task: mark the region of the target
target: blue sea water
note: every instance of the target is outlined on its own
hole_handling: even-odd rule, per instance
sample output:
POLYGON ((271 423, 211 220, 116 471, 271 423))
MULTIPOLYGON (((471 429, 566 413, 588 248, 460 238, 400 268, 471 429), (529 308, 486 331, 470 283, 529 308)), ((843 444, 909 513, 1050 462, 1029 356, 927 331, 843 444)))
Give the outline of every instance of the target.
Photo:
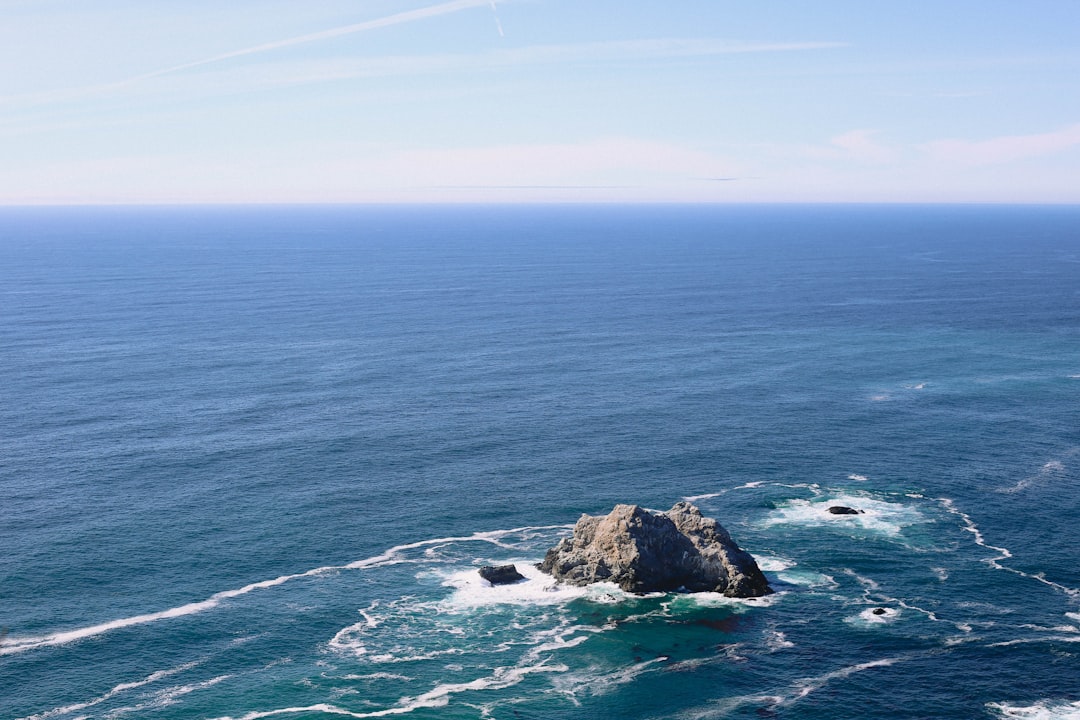
POLYGON ((0 215, 0 718, 292 719, 355 718, 1079 718, 1080 686, 1080 207, 659 206, 649 207, 8 208, 0 215), (718 519, 766 570, 776 594, 740 602, 709 594, 634 597, 610 587, 560 588, 531 567, 577 518, 629 501, 662 510, 687 498, 718 519), (478 565, 517 562, 529 581, 493 589, 477 577, 478 565), (862 516, 830 516, 831 503, 859 507, 862 516))

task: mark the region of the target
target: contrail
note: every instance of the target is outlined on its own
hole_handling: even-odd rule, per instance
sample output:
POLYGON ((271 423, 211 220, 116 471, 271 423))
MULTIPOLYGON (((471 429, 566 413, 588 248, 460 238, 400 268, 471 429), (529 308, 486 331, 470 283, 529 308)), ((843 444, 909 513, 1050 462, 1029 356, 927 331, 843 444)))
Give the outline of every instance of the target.
POLYGON ((495 0, 452 0, 452 1, 371 20, 250 47, 225 53, 201 60, 190 62, 137 76, 123 82, 135 82, 175 72, 235 58, 366 31, 425 19, 476 7, 488 5, 494 9, 496 5, 495 0))
POLYGON ((72 99, 120 89, 129 85, 189 69, 203 66, 234 58, 246 56, 366 31, 422 20, 473 8, 489 6, 495 8, 497 3, 507 0, 452 0, 440 4, 399 13, 371 20, 227 52, 204 59, 181 64, 116 81, 74 89, 50 91, 21 96, 0 97, 0 104, 6 104, 20 99, 41 102, 72 99))
POLYGON ((493 13, 497 29, 500 37, 505 37, 501 23, 501 22, 498 16, 496 3, 495 0, 490 0, 490 6, 493 13))
MULTIPOLYGON (((425 19, 473 8, 486 6, 495 7, 497 0, 452 0, 452 1, 371 20, 245 48, 190 62, 142 74, 122 80, 65 92, 47 94, 54 96, 85 95, 121 87, 146 80, 231 59, 357 33, 425 19)), ((12 98, 0 98, 1 103, 12 98)))

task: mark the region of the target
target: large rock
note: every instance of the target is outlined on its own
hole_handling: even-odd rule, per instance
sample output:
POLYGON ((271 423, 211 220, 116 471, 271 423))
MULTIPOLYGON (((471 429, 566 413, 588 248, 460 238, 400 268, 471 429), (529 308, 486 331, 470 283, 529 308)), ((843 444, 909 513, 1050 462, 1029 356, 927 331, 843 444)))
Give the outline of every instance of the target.
POLYGON ((527 579, 517 570, 514 564, 499 566, 484 566, 479 568, 478 572, 481 577, 493 585, 498 585, 513 584, 527 579))
POLYGON ((725 529, 714 520, 703 516, 698 508, 688 502, 679 502, 669 512, 653 512, 634 505, 617 505, 607 517, 582 516, 575 526, 572 537, 564 539, 548 551, 544 560, 538 567, 566 584, 583 585, 605 581, 617 583, 623 590, 636 593, 686 591, 692 592, 713 591, 732 597, 758 597, 772 592, 764 576, 751 556, 739 548, 725 529))

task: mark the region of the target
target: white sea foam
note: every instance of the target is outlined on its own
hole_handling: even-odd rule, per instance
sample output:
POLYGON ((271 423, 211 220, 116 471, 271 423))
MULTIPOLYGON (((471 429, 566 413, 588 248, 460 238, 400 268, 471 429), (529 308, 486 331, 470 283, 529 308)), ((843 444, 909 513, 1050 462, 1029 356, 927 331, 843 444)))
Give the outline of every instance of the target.
POLYGON ((1012 573, 1025 578, 1037 581, 1055 589, 1073 598, 1080 597, 1080 589, 1068 587, 1047 579, 1042 573, 1029 573, 1004 565, 1000 561, 1009 559, 1014 555, 1006 548, 992 545, 987 542, 980 529, 969 515, 959 510, 951 498, 938 498, 938 502, 950 513, 959 517, 964 524, 964 530, 972 534, 976 545, 998 553, 993 557, 982 559, 986 563, 996 569, 1012 573))
POLYGON ((900 613, 896 608, 867 608, 855 616, 847 618, 846 622, 859 625, 874 625, 887 624, 895 621, 900 617, 900 613), (877 610, 884 610, 881 614, 876 613, 877 610))
POLYGON ((861 482, 866 482, 869 478, 865 475, 852 473, 846 477, 850 480, 861 482))
POLYGON ((710 592, 698 592, 678 596, 676 600, 703 607, 724 607, 741 608, 768 607, 781 601, 788 594, 782 591, 760 597, 740 598, 728 597, 720 593, 710 592))
POLYGON ((777 709, 794 704, 826 686, 832 681, 845 678, 854 674, 892 665, 905 659, 903 656, 876 660, 844 667, 818 676, 800 679, 794 683, 792 689, 784 693, 743 695, 714 701, 705 707, 682 713, 678 716, 687 720, 703 720, 715 718, 727 718, 744 705, 758 705, 761 714, 772 715, 777 709))
POLYGON ((122 618, 91 626, 37 636, 8 638, 0 646, 0 655, 12 654, 43 647, 60 645, 95 636, 119 629, 202 613, 220 606, 224 601, 242 596, 255 591, 279 586, 294 580, 348 570, 366 569, 409 562, 423 561, 404 557, 407 551, 454 542, 483 542, 506 548, 513 548, 502 541, 505 537, 527 531, 561 529, 569 526, 556 526, 530 527, 476 533, 466 536, 438 538, 395 546, 378 555, 339 566, 325 566, 293 574, 283 575, 273 579, 252 583, 236 589, 219 592, 204 600, 190 603, 161 611, 122 618))
POLYGON ((721 496, 729 492, 738 490, 758 488, 766 484, 765 481, 752 481, 730 488, 725 489, 712 493, 688 496, 684 496, 683 499, 688 502, 695 503, 705 500, 721 496))
POLYGON ((835 582, 832 577, 811 570, 793 569, 798 566, 795 561, 775 556, 764 555, 760 556, 755 555, 755 560, 762 571, 775 574, 778 579, 786 583, 811 587, 834 586, 835 582))
POLYGON ((794 561, 776 556, 762 555, 755 555, 754 557, 760 569, 765 572, 777 572, 786 570, 796 565, 794 561))
POLYGON ((777 578, 781 581, 790 584, 803 586, 812 588, 829 587, 837 587, 837 583, 833 577, 829 575, 810 570, 793 569, 784 571, 777 573, 777 578))
POLYGON ((903 658, 884 658, 876 660, 845 667, 813 678, 806 678, 796 682, 796 692, 784 700, 781 705, 797 701, 820 689, 833 680, 845 678, 854 674, 881 667, 889 667, 903 658))
POLYGON ((625 685, 656 666, 669 660, 665 655, 628 666, 615 669, 606 669, 594 666, 555 678, 552 682, 554 692, 565 696, 575 704, 579 704, 577 697, 583 693, 590 695, 603 695, 621 685, 625 685))
POLYGON ((253 711, 237 718, 225 716, 214 720, 259 720, 263 718, 292 714, 321 713, 358 718, 371 718, 407 714, 419 709, 446 707, 453 695, 465 692, 507 688, 519 683, 527 676, 534 673, 562 673, 569 669, 564 665, 539 664, 530 666, 496 667, 489 676, 462 683, 447 683, 438 685, 428 692, 412 697, 402 698, 395 706, 371 712, 356 712, 325 703, 299 707, 291 707, 265 711, 253 711))
POLYGON ((823 527, 851 531, 874 533, 891 537, 899 536, 905 527, 928 521, 916 508, 859 495, 836 494, 829 497, 810 500, 794 499, 777 508, 763 521, 766 527, 778 525, 799 525, 809 527, 823 527), (851 507, 863 512, 853 515, 833 515, 827 508, 837 505, 851 507))
POLYGON ((131 706, 118 708, 108 713, 106 717, 110 719, 134 713, 142 713, 147 710, 161 708, 176 704, 179 698, 194 692, 214 686, 233 677, 232 675, 221 675, 202 682, 171 687, 163 689, 153 694, 148 701, 131 706))
POLYGON ((1066 468, 1065 464, 1060 460, 1055 459, 1044 463, 1034 474, 1024 477, 1013 485, 999 490, 999 492, 1010 494, 1018 493, 1034 485, 1038 485, 1046 483, 1058 478, 1065 472, 1066 468))
POLYGON ((766 638, 766 646, 769 650, 774 652, 785 649, 795 647, 795 643, 788 640, 783 632, 776 630, 771 630, 766 638))
POLYGON ((1013 718, 1027 720, 1080 720, 1080 701, 1072 702, 1062 701, 1044 700, 1032 705, 1026 706, 1003 703, 988 703, 987 707, 1006 718, 1013 718))
POLYGON ((19 720, 43 720, 54 716, 71 714, 98 705, 126 692, 149 685, 163 679, 191 669, 197 666, 199 662, 191 662, 173 668, 152 673, 141 680, 119 684, 107 692, 93 699, 83 702, 75 703, 25 717, 19 720))
POLYGON ((439 605, 446 610, 464 610, 499 604, 526 605, 549 605, 565 603, 573 599, 586 597, 590 595, 608 595, 614 593, 617 598, 627 596, 613 584, 603 584, 603 586, 579 587, 557 584, 554 578, 536 568, 533 561, 519 561, 514 565, 526 579, 517 583, 502 585, 493 585, 479 576, 476 567, 434 572, 442 578, 442 585, 453 588, 454 592, 439 605))

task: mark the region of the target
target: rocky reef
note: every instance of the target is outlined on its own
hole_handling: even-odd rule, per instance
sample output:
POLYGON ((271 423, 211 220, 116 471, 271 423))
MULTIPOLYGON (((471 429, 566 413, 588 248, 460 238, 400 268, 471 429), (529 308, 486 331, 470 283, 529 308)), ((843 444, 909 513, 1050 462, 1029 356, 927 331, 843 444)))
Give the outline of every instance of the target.
POLYGON ((730 597, 759 597, 773 591, 751 555, 740 549, 726 530, 713 519, 704 517, 697 507, 687 502, 679 502, 668 512, 651 511, 635 505, 618 504, 608 516, 600 517, 583 515, 575 525, 572 536, 564 539, 548 551, 539 568, 561 582, 573 585, 585 585, 597 582, 613 582, 625 591, 636 593, 661 592, 718 592, 730 597))

